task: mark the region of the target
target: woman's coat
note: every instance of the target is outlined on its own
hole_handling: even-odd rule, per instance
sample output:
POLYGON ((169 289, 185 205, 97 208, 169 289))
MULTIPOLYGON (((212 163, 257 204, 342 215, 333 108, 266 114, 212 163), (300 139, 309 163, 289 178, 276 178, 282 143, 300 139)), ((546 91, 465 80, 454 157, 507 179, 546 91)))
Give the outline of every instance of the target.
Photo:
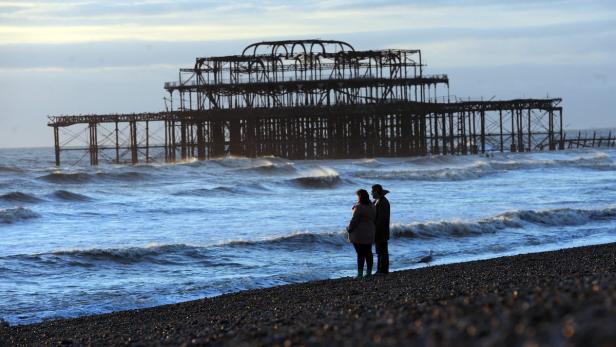
POLYGON ((352 218, 347 229, 349 233, 349 240, 351 243, 368 244, 374 243, 375 239, 375 218, 376 212, 373 205, 356 204, 353 209, 353 213, 352 218))

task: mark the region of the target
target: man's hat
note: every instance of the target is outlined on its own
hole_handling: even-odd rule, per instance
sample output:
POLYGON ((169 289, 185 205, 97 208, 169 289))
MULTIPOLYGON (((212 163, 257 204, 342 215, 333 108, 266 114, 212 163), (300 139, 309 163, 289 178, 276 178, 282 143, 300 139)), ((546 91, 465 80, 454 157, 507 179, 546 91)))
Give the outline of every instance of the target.
POLYGON ((372 190, 376 191, 382 196, 386 195, 386 194, 390 192, 388 190, 384 190, 382 186, 380 184, 376 184, 372 186, 372 190))

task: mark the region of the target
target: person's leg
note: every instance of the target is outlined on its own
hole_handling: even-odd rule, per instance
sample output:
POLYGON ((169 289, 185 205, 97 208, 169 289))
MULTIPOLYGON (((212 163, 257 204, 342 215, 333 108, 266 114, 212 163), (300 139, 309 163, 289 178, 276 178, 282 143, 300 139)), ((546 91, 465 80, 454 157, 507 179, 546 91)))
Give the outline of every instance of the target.
POLYGON ((363 268, 365 259, 365 255, 363 253, 362 245, 357 243, 353 243, 355 249, 357 254, 357 277, 359 278, 363 276, 363 268))
POLYGON ((384 244, 380 241, 377 241, 375 244, 375 250, 377 254, 377 273, 383 273, 383 269, 382 244, 384 244))
POLYGON ((366 275, 372 275, 373 261, 372 244, 368 244, 366 245, 362 245, 364 248, 364 252, 366 260, 367 270, 366 275))
POLYGON ((381 243, 381 252, 383 252, 379 255, 382 259, 382 273, 386 274, 389 273, 389 260, 388 247, 388 243, 389 242, 385 241, 381 243))

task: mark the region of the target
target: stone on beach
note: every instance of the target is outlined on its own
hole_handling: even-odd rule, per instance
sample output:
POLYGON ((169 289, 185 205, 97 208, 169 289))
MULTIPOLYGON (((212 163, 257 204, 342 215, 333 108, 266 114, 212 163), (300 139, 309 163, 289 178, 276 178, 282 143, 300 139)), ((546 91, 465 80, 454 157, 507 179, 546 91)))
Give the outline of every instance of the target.
POLYGON ((344 346, 369 345, 581 345, 615 345, 616 338, 616 243, 555 251, 394 272, 388 275, 361 280, 346 278, 297 284, 247 291, 178 304, 14 327, 0 327, 0 345, 194 345, 277 345, 281 346, 304 345, 344 346))

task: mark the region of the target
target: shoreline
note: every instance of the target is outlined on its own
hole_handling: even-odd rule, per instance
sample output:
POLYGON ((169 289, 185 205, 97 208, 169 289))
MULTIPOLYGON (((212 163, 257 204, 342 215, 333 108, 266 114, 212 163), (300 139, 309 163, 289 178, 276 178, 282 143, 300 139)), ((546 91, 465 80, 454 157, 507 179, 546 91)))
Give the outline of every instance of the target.
POLYGON ((111 344, 154 345, 384 345, 417 344, 447 345, 456 344, 520 345, 525 343, 589 345, 616 345, 616 243, 606 244, 511 256, 398 271, 388 275, 359 280, 348 278, 324 280, 249 290, 175 304, 75 318, 54 320, 28 325, 0 326, 0 345, 107 345, 111 344))

